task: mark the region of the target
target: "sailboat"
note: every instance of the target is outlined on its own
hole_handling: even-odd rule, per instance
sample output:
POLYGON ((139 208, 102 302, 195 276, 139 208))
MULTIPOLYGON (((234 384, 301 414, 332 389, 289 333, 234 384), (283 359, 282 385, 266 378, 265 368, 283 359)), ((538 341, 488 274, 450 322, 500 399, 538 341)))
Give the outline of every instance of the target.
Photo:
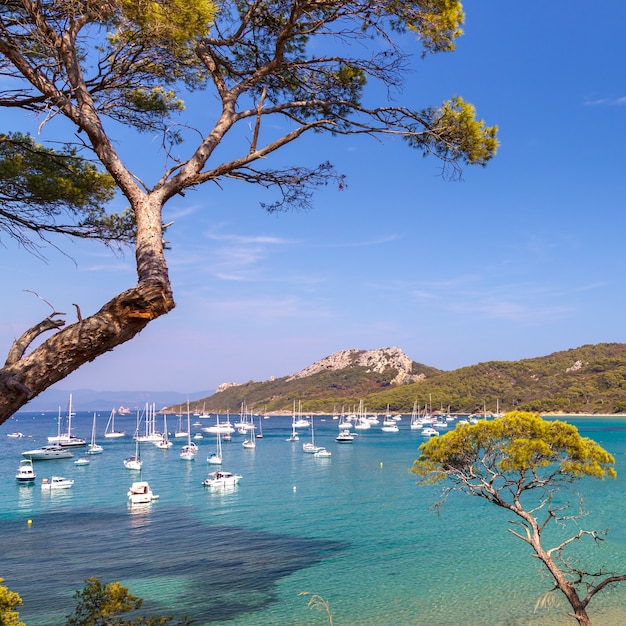
POLYGON ((257 440, 258 439, 263 438, 262 427, 261 418, 259 415, 259 431, 256 435, 257 440))
POLYGON ((173 444, 169 439, 167 427, 166 414, 164 414, 164 432, 160 440, 154 442, 154 445, 160 449, 169 449, 173 444))
POLYGON ((188 436, 188 429, 185 431, 182 424, 182 414, 181 414, 179 415, 178 416, 178 425, 174 435, 175 438, 184 438, 188 436))
POLYGON ((299 441, 299 436, 296 429, 295 420, 295 401, 294 404, 294 411, 292 417, 292 431, 291 436, 286 440, 292 442, 299 441))
POLYGON ((92 431, 90 444, 88 445, 88 449, 86 453, 89 455, 101 454, 103 451, 103 447, 96 443, 96 414, 94 411, 93 418, 92 431))
POLYGON ((57 435, 48 437, 48 443, 55 444, 65 447, 76 446, 84 446, 87 442, 83 439, 72 435, 71 428, 72 417, 75 415, 72 409, 72 393, 69 396, 69 404, 67 416, 67 432, 64 434, 61 433, 61 412, 59 407, 59 412, 57 424, 57 435))
POLYGON ((104 437, 107 438, 120 438, 125 436, 125 432, 115 430, 115 418, 116 410, 117 409, 113 408, 109 417, 105 430, 104 437))
POLYGON ((311 423, 310 421, 311 431, 311 442, 304 443, 302 447, 304 452, 313 454, 317 452, 323 448, 315 445, 314 432, 313 417, 311 417, 311 423))
MULTIPOLYGON (((207 458, 207 463, 215 465, 221 465, 223 457, 222 453, 221 434, 219 430, 216 435, 217 439, 217 443, 216 452, 211 454, 207 458)), ((218 417, 218 423, 219 421, 219 415, 218 417)))
MULTIPOLYGON (((298 409, 298 416, 295 420, 295 428, 303 428, 307 427, 311 425, 309 421, 304 417, 302 415, 302 405, 301 400, 299 400, 298 409)), ((294 402, 294 413, 295 411, 295 400, 294 402)))
POLYGON ((198 447, 195 443, 191 441, 191 436, 189 403, 187 403, 187 443, 182 448, 180 454, 180 458, 184 460, 194 460, 196 455, 198 451, 198 447))
POLYGON ((136 429, 134 438, 135 440, 135 454, 132 456, 124 460, 124 465, 126 469, 140 471, 142 467, 142 461, 140 455, 139 445, 140 441, 139 432, 139 427, 140 419, 138 413, 137 418, 136 429))

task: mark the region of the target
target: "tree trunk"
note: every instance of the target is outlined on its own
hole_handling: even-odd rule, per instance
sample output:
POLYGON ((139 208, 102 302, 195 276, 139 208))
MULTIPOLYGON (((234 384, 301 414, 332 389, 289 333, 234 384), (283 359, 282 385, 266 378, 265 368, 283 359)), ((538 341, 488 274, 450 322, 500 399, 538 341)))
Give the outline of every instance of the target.
POLYGON ((162 198, 147 195, 138 197, 133 204, 137 220, 137 233, 136 250, 138 285, 114 297, 96 313, 84 319, 79 314, 77 322, 58 331, 30 353, 24 356, 29 344, 41 333, 62 326, 62 322, 52 322, 49 318, 29 329, 11 348, 6 364, 0 371, 0 424, 4 422, 26 403, 57 382, 65 378, 84 364, 93 360, 136 336, 149 322, 171 311, 175 306, 163 250, 161 220, 162 198))
POLYGON ((170 311, 175 306, 169 283, 155 283, 140 284, 136 287, 116 296, 96 313, 59 331, 28 355, 13 364, 3 367, 0 371, 0 424, 5 421, 25 404, 50 386, 63 379, 82 365, 93 360, 134 337, 152 320, 170 311))

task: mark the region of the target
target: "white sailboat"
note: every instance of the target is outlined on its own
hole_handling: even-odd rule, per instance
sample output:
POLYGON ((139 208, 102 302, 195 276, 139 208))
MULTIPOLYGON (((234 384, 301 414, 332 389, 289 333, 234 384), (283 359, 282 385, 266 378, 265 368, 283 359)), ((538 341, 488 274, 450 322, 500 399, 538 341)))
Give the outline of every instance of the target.
POLYGON ((154 442, 154 445, 160 449, 164 449, 166 450, 172 447, 173 443, 169 439, 168 431, 167 426, 166 414, 164 414, 164 432, 160 440, 154 442))
POLYGON ((135 434, 134 438, 135 440, 135 454, 123 461, 125 468, 131 470, 140 471, 142 467, 143 462, 140 456, 140 452, 139 445, 140 441, 139 434, 139 425, 140 421, 138 415, 135 434))
POLYGON ((84 439, 74 436, 71 431, 72 417, 75 415, 72 408, 72 394, 69 395, 69 403, 67 415, 67 433, 61 433, 61 412, 59 407, 59 412, 57 424, 57 436, 50 436, 47 438, 49 443, 64 446, 62 447, 83 446, 87 443, 84 439))
POLYGON ((100 454, 104 451, 103 447, 96 443, 96 413, 94 412, 93 416, 92 431, 90 444, 88 445, 87 454, 92 455, 100 454))
POLYGON ((286 440, 292 442, 299 441, 299 436, 296 429, 295 420, 296 419, 295 414, 295 401, 294 404, 294 411, 292 415, 292 429, 291 436, 286 440))
MULTIPOLYGON (((207 458, 207 463, 215 465, 221 465, 223 458, 222 451, 221 434, 218 429, 216 436, 217 439, 216 452, 210 454, 207 458)), ((219 423, 219 416, 218 421, 219 423)))
POLYGON ((116 410, 117 409, 113 408, 109 417, 105 430, 104 437, 113 439, 114 438, 120 438, 125 436, 125 432, 115 430, 115 420, 116 410))
POLYGON ((190 461, 195 459, 195 457, 198 451, 198 447, 195 443, 191 441, 191 429, 189 403, 187 403, 187 443, 183 446, 179 455, 181 459, 190 461))
POLYGON ((182 417, 183 419, 182 412, 178 417, 178 425, 174 435, 175 438, 186 438, 188 435, 188 430, 189 429, 185 430, 182 423, 182 417))
POLYGON ((315 445, 314 430, 313 418, 311 418, 311 424, 310 422, 311 430, 311 442, 304 443, 302 447, 304 452, 314 454, 323 448, 315 445))
POLYGON ((145 433, 142 435, 136 434, 136 437, 143 442, 157 442, 161 440, 162 436, 156 429, 156 407, 154 403, 150 405, 146 402, 145 409, 145 433))

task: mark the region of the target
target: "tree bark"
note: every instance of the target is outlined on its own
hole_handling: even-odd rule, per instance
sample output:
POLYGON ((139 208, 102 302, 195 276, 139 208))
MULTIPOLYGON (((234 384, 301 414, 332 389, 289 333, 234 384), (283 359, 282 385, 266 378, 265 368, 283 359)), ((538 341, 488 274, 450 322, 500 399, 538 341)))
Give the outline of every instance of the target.
POLYGON ((91 361, 136 336, 149 322, 173 309, 175 305, 169 282, 165 281, 140 282, 137 286, 116 296, 101 308, 98 312, 59 331, 23 358, 7 365, 0 370, 0 424, 4 422, 25 404, 47 388, 66 377, 84 364, 91 361))

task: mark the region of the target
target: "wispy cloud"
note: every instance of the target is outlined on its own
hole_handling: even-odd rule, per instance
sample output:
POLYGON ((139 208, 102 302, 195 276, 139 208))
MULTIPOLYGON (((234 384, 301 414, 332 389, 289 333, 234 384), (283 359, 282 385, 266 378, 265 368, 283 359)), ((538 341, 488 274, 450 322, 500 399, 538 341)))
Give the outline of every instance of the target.
POLYGON ((588 99, 583 102, 584 106, 621 106, 626 105, 626 96, 620 96, 622 97, 608 98, 588 99))

